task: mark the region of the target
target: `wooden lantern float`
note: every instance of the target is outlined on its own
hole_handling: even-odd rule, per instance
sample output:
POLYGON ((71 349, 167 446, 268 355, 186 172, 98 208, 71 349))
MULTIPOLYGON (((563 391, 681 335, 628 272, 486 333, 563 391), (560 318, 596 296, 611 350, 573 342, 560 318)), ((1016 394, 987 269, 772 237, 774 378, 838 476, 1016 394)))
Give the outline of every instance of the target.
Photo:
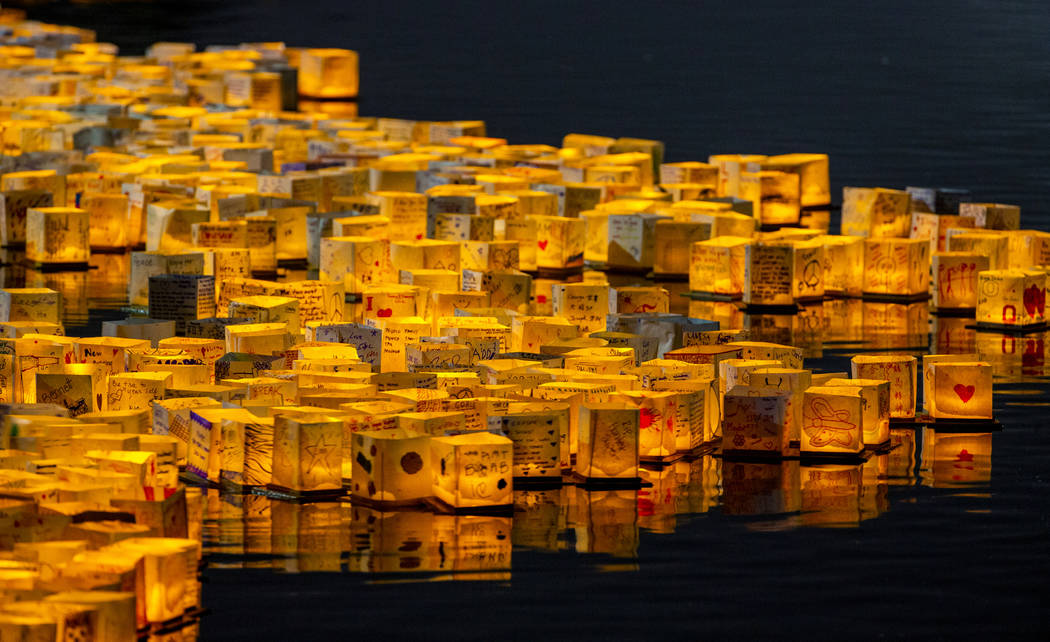
POLYGON ((933 293, 932 303, 936 310, 957 309, 976 309, 978 300, 978 273, 989 270, 989 261, 987 256, 963 252, 935 252, 932 261, 933 293))
POLYGON ((917 389, 917 359, 909 355, 891 355, 879 356, 857 355, 852 358, 851 365, 852 378, 859 379, 888 381, 890 386, 890 418, 911 418, 915 416, 917 389))
POLYGON ((689 275, 689 290, 734 298, 742 297, 745 288, 746 256, 746 248, 752 241, 748 238, 729 236, 719 236, 708 240, 697 242, 692 245, 689 275))
POLYGON ((435 437, 430 440, 430 458, 433 475, 433 496, 456 509, 463 509, 504 506, 513 504, 513 479, 512 470, 514 443, 506 437, 483 432, 443 437, 435 437))
POLYGON ((433 494, 433 471, 430 454, 430 435, 395 429, 380 431, 360 431, 352 434, 353 446, 351 496, 358 501, 379 506, 401 506, 417 504, 433 494))
POLYGON ((863 400, 862 411, 863 444, 868 447, 881 447, 889 444, 890 436, 889 420, 890 416, 890 385, 888 381, 865 379, 831 378, 821 384, 826 387, 837 387, 858 388, 863 400))
POLYGON ((773 456, 782 456, 787 454, 794 421, 793 396, 790 392, 763 387, 738 385, 731 388, 725 393, 723 422, 722 449, 725 454, 759 454, 773 456))
POLYGON ((803 396, 803 421, 800 433, 800 452, 804 455, 859 455, 864 448, 863 429, 863 400, 859 388, 815 386, 808 389, 803 396))
POLYGON ((89 238, 89 216, 87 211, 77 208, 56 207, 32 208, 27 211, 26 230, 26 260, 43 265, 65 265, 86 266, 90 253, 89 238))
POLYGON ((339 493, 342 489, 343 422, 339 419, 322 416, 308 418, 277 414, 274 419, 273 463, 271 487, 299 495, 307 495, 319 493, 339 493))
POLYGON ((605 483, 637 483, 638 478, 640 414, 638 408, 612 403, 600 406, 583 403, 580 409, 578 452, 573 471, 588 482, 605 483))
POLYGON ((864 296, 891 297, 905 299, 916 299, 929 296, 929 270, 930 266, 929 243, 922 239, 892 238, 872 238, 865 241, 865 257, 863 281, 863 292, 864 296))
POLYGON ((985 362, 968 360, 962 355, 954 356, 945 356, 923 361, 924 374, 924 397, 924 407, 933 419, 992 419, 992 366, 985 362))
POLYGON ((1046 273, 1040 270, 988 270, 977 273, 977 307, 976 317, 978 326, 1021 328, 1029 326, 1040 326, 1046 323, 1045 297, 1046 293, 1046 273))
POLYGON ((874 238, 906 238, 909 233, 911 214, 910 196, 906 191, 880 188, 845 187, 843 191, 842 224, 842 231, 844 235, 874 238))

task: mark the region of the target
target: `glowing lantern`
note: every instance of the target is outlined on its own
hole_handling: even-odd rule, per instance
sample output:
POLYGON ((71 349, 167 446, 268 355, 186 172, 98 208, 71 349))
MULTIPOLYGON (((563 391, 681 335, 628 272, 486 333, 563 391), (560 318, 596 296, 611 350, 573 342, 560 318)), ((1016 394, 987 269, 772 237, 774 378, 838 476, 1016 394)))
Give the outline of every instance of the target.
POLYGON ((279 414, 274 419, 272 486, 298 494, 329 491, 342 491, 342 478, 343 426, 341 420, 318 416, 317 420, 307 420, 279 414))
POLYGON ((1020 230, 1020 207, 1015 205, 1009 205, 993 203, 975 203, 968 202, 959 204, 959 216, 973 219, 975 227, 994 230, 1020 230))
POLYGON ((595 406, 584 403, 581 407, 579 426, 577 461, 573 469, 582 477, 589 480, 633 480, 638 477, 639 437, 639 409, 627 407, 623 404, 610 404, 602 406, 595 406))
POLYGON ((808 389, 803 396, 803 421, 800 433, 800 451, 804 454, 858 454, 864 449, 863 428, 863 400, 859 389, 827 386, 819 387, 814 386, 808 389))
POLYGON ((689 275, 690 289, 694 291, 736 297, 742 296, 745 286, 746 249, 750 243, 750 239, 733 236, 720 236, 706 241, 695 242, 692 246, 689 275))
POLYGON ((724 453, 761 453, 771 455, 783 455, 787 453, 794 422, 793 397, 791 392, 762 387, 737 385, 726 391, 723 404, 724 408, 722 435, 724 453))
POLYGON ((0 180, 0 191, 6 192, 23 191, 39 191, 48 192, 52 197, 55 206, 62 207, 66 205, 66 177, 55 170, 35 170, 5 173, 0 180))
POLYGON ((978 324, 997 326, 1021 327, 1041 324, 1046 321, 1045 301, 1046 293, 1046 272, 1034 270, 990 270, 977 273, 977 294, 976 317, 978 324))
POLYGON ((740 173, 737 196, 752 201, 756 221, 762 225, 781 225, 798 224, 800 216, 800 178, 798 174, 772 170, 740 173))
POLYGON ((83 193, 78 202, 78 206, 89 213, 89 245, 93 248, 124 248, 127 244, 127 221, 128 197, 123 194, 93 193, 83 193))
POLYGON ((231 353, 246 353, 264 355, 284 354, 291 342, 286 321, 279 323, 261 323, 230 325, 225 327, 226 337, 226 352, 231 353))
POLYGON ((126 539, 116 544, 112 550, 132 552, 144 557, 144 571, 146 619, 153 624, 174 619, 199 604, 199 584, 197 578, 198 554, 200 544, 197 540, 159 537, 126 539))
POLYGON ((497 428, 513 442, 512 474, 514 478, 521 480, 548 481, 561 478, 561 449, 563 441, 561 433, 562 425, 561 416, 558 411, 526 410, 506 413, 489 417, 488 425, 490 429, 497 428))
MULTIPOLYGON (((462 287, 464 291, 482 291, 489 292, 491 307, 508 309, 520 312, 528 310, 533 291, 533 281, 532 277, 524 273, 516 271, 490 271, 482 272, 470 270, 462 270, 463 280, 462 287)), ((541 312, 533 310, 532 314, 541 314, 541 312)), ((544 297, 547 302, 552 297, 544 297)), ((544 295, 537 295, 538 298, 544 295)))
POLYGON ((687 275, 689 271, 689 265, 692 245, 697 242, 707 240, 711 237, 711 227, 710 223, 686 222, 663 219, 656 221, 653 232, 654 240, 653 269, 656 275, 687 275))
POLYGON ((710 156, 708 162, 718 167, 719 179, 717 196, 735 196, 739 194, 741 176, 750 163, 758 163, 764 161, 767 157, 763 155, 747 154, 723 154, 710 156))
POLYGON ((147 206, 146 251, 174 252, 192 248, 192 225, 196 223, 207 223, 210 216, 210 210, 196 207, 195 201, 158 201, 147 206))
MULTIPOLYGON (((639 411, 639 457, 662 459, 669 457, 678 451, 678 437, 680 430, 676 424, 679 417, 678 406, 680 395, 673 392, 639 391, 624 391, 612 395, 611 400, 615 403, 621 403, 628 407, 637 407, 639 411)), ((687 425, 684 432, 690 431, 687 425)))
POLYGON ((299 300, 290 297, 278 296, 258 295, 232 298, 229 303, 229 316, 235 318, 247 318, 251 323, 260 324, 286 323, 288 333, 298 333, 300 327, 299 300))
POLYGON ((164 398, 167 385, 171 378, 171 374, 163 372, 139 372, 135 373, 124 373, 108 376, 108 397, 106 406, 110 411, 125 410, 131 410, 147 406, 152 400, 164 398))
POLYGON ((415 504, 433 494, 433 472, 430 455, 430 444, 431 436, 394 429, 386 431, 360 431, 353 434, 352 497, 363 502, 390 506, 415 504))
POLYGON ((829 159, 827 154, 793 153, 766 157, 756 163, 764 170, 774 170, 798 175, 800 184, 800 204, 803 208, 827 205, 831 202, 829 182, 829 159))
POLYGON ((858 355, 853 357, 851 363, 852 379, 887 380, 890 385, 890 418, 910 418, 915 416, 917 389, 917 361, 915 357, 906 355, 896 355, 878 356, 858 355))
POLYGON ((968 309, 977 307, 978 295, 978 273, 989 270, 988 256, 961 252, 935 252, 932 259, 933 291, 933 306, 937 309, 968 309))
POLYGON ((910 196, 906 191, 880 188, 845 187, 843 191, 842 224, 842 231, 844 235, 876 238, 907 237, 910 225, 910 196))
POLYGON ((924 370, 929 369, 931 394, 925 406, 932 418, 939 419, 992 419, 992 366, 984 362, 959 360, 944 360, 938 359, 927 363, 924 359, 924 370))
MULTIPOLYGON (((1003 232, 990 232, 959 230, 949 230, 946 243, 947 250, 953 252, 963 252, 988 256, 989 268, 993 270, 1007 269, 1010 263, 1010 236, 1003 232)), ((1022 266, 1027 268, 1032 266, 1022 266)))
POLYGON ((430 442, 433 473, 433 493, 438 499, 455 508, 470 508, 509 505, 513 503, 513 480, 512 476, 513 444, 507 437, 485 433, 472 433, 446 437, 434 437, 430 442))
POLYGON ((87 264, 90 252, 88 238, 89 225, 87 212, 77 208, 51 207, 47 208, 32 208, 27 211, 26 232, 26 259, 40 264, 87 264))
POLYGON ((215 280, 213 276, 172 274, 163 274, 149 277, 149 311, 151 318, 175 321, 175 332, 184 333, 187 321, 215 317, 215 280))
POLYGON ((705 196, 716 196, 718 185, 718 166, 714 164, 694 161, 685 161, 687 162, 661 163, 659 170, 659 183, 664 186, 671 184, 694 184, 703 190, 705 196))
POLYGON ((793 368, 771 367, 764 367, 751 370, 745 374, 744 383, 752 387, 768 389, 789 393, 791 397, 792 420, 788 424, 790 441, 797 442, 801 438, 799 433, 802 420, 802 395, 812 384, 812 373, 808 370, 793 368))
POLYGON ((831 378, 821 384, 825 387, 839 387, 858 388, 863 401, 862 408, 863 441, 866 446, 881 446, 889 443, 890 437, 889 419, 890 403, 890 386, 888 381, 864 379, 831 378))
POLYGON ((793 305, 798 300, 824 297, 823 271, 823 246, 818 243, 808 243, 775 241, 745 245, 744 302, 753 305, 793 305))
POLYGON ((583 254, 586 236, 584 219, 555 216, 530 216, 536 226, 536 264, 538 268, 563 269, 583 266, 583 254))
POLYGON ((863 283, 864 294, 887 295, 905 297, 924 297, 928 295, 930 258, 929 253, 929 243, 921 239, 891 238, 874 238, 865 241, 865 263, 863 283))
POLYGON ((26 228, 27 210, 35 208, 53 207, 53 198, 51 193, 43 190, 23 190, 9 191, 5 190, 0 193, 0 244, 6 247, 19 246, 24 246, 26 239, 26 228))
POLYGON ((606 330, 606 316, 609 310, 609 286, 572 283, 556 285, 553 292, 554 314, 562 317, 579 327, 581 333, 587 334, 591 332, 602 331, 606 330))
POLYGON ((61 305, 61 294, 48 288, 19 288, 0 290, 0 320, 7 321, 22 321, 45 322, 58 324, 62 322, 61 305))
POLYGON ((927 239, 930 243, 931 252, 942 251, 946 250, 947 230, 955 228, 974 228, 974 219, 955 215, 938 214, 930 212, 913 211, 910 238, 927 239))

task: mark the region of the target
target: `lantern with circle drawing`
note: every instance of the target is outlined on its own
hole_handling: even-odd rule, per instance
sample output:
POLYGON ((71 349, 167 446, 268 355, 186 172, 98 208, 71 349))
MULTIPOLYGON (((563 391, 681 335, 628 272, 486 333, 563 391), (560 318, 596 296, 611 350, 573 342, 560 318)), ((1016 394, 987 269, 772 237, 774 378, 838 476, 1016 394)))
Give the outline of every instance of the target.
POLYGON ((863 286, 863 293, 868 294, 887 295, 906 297, 927 295, 929 284, 929 243, 921 239, 893 238, 874 238, 865 241, 865 256, 863 286))
POLYGON ((443 437, 435 437, 430 440, 433 481, 433 493, 438 499, 455 508, 470 508, 508 505, 513 503, 513 477, 512 472, 513 442, 506 437, 485 432, 443 437))
POLYGON ((779 456, 787 454, 794 418, 792 406, 793 396, 790 392, 761 387, 739 385, 731 388, 725 393, 724 406, 722 448, 724 453, 756 453, 779 456))
POLYGON ((992 366, 986 362, 974 361, 935 360, 929 363, 924 361, 924 369, 929 368, 932 391, 929 401, 926 407, 931 417, 938 419, 992 419, 992 366))
POLYGON ((676 442, 676 419, 678 412, 679 395, 669 391, 650 391, 635 390, 618 392, 610 396, 613 403, 622 403, 629 407, 637 407, 639 411, 639 457, 651 459, 663 459, 671 456, 678 450, 676 442))
POLYGON ((599 407, 584 403, 581 407, 579 430, 578 454, 574 470, 585 479, 614 480, 632 480, 638 477, 640 414, 638 408, 610 403, 599 407))
POLYGON ((857 355, 851 359, 851 377, 857 379, 884 380, 890 383, 890 418, 910 418, 915 416, 917 389, 917 359, 912 355, 887 355, 883 356, 857 355))
POLYGON ((810 388, 803 394, 803 422, 800 433, 800 451, 804 454, 858 454, 864 449, 863 430, 863 401, 859 389, 839 387, 823 386, 810 388))
POLYGON ((1046 321, 1045 301, 1046 293, 1046 273, 1039 270, 987 270, 977 274, 977 308, 976 319, 979 324, 1018 327, 1041 324, 1046 321))
POLYGON ((381 431, 360 431, 353 434, 353 453, 351 491, 353 497, 364 502, 384 506, 413 505, 433 494, 433 475, 430 456, 430 435, 394 429, 381 431))

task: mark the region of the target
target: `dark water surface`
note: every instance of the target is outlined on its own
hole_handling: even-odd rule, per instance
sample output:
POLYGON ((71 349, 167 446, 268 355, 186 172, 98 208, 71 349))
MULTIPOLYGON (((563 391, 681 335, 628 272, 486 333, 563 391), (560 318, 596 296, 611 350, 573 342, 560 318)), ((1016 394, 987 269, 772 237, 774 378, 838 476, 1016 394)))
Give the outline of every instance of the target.
MULTIPOLYGON (((758 339, 806 345, 817 370, 845 370, 857 349, 977 352, 996 366, 996 413, 1006 430, 938 452, 939 435, 900 432, 904 445, 862 470, 838 470, 835 490, 821 489, 819 472, 807 467, 726 464, 710 458, 671 469, 643 496, 565 490, 557 511, 522 493, 514 520, 373 515, 348 505, 272 505, 260 498, 207 496, 205 534, 211 564, 205 573, 203 639, 321 639, 339 633, 401 638, 655 638, 692 632, 734 638, 1041 637, 1050 633, 1047 579, 1050 574, 1050 390, 1045 375, 1045 338, 976 334, 951 321, 929 320, 924 307, 827 301, 797 317, 743 318, 724 310, 689 308, 694 314, 752 326, 758 339)), ((265 40, 356 48, 362 55, 361 114, 428 119, 483 118, 492 134, 517 143, 557 143, 567 131, 664 139, 670 160, 702 160, 710 153, 819 151, 831 154, 832 184, 967 186, 978 198, 1022 205, 1023 227, 1049 228, 1050 6, 1043 2, 944 2, 826 3, 811 7, 779 2, 549 2, 499 3, 285 2, 261 1, 62 4, 35 7, 32 16, 91 27, 130 54, 157 40, 189 40, 202 44, 265 40)), ((24 278, 66 292, 71 327, 120 304, 124 281, 114 257, 94 257, 104 268, 60 282, 53 275, 7 275, 8 287, 24 278)))

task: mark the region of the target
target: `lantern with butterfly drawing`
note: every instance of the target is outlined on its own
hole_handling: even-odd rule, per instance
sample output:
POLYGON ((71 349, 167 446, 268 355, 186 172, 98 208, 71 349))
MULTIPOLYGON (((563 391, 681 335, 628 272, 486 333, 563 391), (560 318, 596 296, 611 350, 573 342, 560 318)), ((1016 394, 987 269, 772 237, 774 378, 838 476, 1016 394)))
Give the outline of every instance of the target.
POLYGON ((803 396, 803 422, 800 433, 800 451, 804 454, 821 454, 856 455, 864 449, 863 430, 863 402, 859 388, 816 386, 807 389, 803 396))

